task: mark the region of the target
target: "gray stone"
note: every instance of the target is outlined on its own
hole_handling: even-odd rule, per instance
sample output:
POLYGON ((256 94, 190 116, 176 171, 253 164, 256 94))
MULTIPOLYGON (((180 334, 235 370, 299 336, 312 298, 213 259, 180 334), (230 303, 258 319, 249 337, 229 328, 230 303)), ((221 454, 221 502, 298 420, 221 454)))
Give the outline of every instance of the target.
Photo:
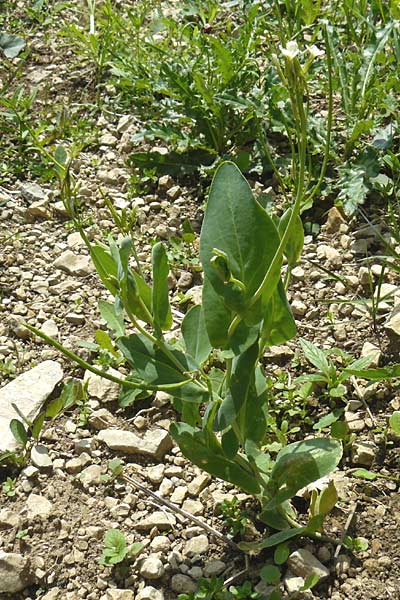
POLYGON ((390 337, 397 339, 400 335, 400 307, 396 307, 390 315, 385 325, 385 329, 390 337))
POLYGON ((165 572, 163 564, 159 558, 154 556, 150 556, 147 558, 143 559, 140 565, 140 573, 145 579, 149 579, 154 580, 159 579, 163 576, 165 572))
POLYGON ((94 485, 98 485, 102 483, 102 467, 99 465, 91 465, 87 467, 80 473, 79 478, 83 485, 87 487, 94 485))
POLYGON ((8 509, 4 508, 5 509, 0 510, 0 529, 9 529, 20 526, 21 520, 19 514, 8 509))
POLYGON ((154 399, 152 402, 152 406, 157 407, 155 408, 160 408, 168 404, 171 400, 171 395, 166 393, 166 392, 161 391, 157 391, 154 399))
POLYGON ((41 325, 40 330, 48 336, 54 338, 58 338, 59 331, 57 326, 55 322, 51 319, 50 319, 48 320, 47 320, 41 325))
POLYGON ((183 272, 182 272, 177 282, 177 288, 181 290, 188 289, 191 285, 193 281, 193 277, 191 273, 186 271, 185 271, 183 272))
POLYGON ((197 496, 206 488, 211 478, 209 474, 200 474, 193 479, 188 485, 187 488, 190 495, 197 496))
POLYGON ((31 570, 30 563, 28 558, 16 553, 7 553, 0 549, 0 593, 16 594, 34 582, 34 576, 31 570))
POLYGON ((172 494, 170 498, 171 502, 181 505, 184 500, 188 492, 187 487, 185 486, 177 486, 172 494))
POLYGON ((141 438, 134 433, 126 430, 114 429, 102 430, 98 435, 98 439, 106 444, 110 449, 128 454, 139 454, 153 457, 159 460, 172 448, 172 442, 170 436, 166 431, 161 429, 149 431, 141 438))
POLYGON ((158 535, 153 538, 150 544, 151 549, 156 552, 165 552, 169 551, 171 546, 171 542, 167 536, 163 535, 158 535))
POLYGON ((347 424, 350 432, 359 432, 363 430, 365 426, 365 422, 363 418, 361 413, 355 413, 348 411, 344 412, 344 417, 347 424))
POLYGON ((185 295, 185 297, 196 305, 198 305, 202 303, 202 286, 198 285, 199 286, 194 286, 187 291, 185 295))
POLYGON ((85 244, 79 232, 74 232, 70 234, 69 234, 67 238, 67 241, 68 247, 72 249, 84 246, 85 244))
POLYGON ((182 508, 187 512, 195 516, 201 515, 203 512, 203 505, 201 502, 194 500, 189 499, 184 501, 182 508))
POLYGON ((89 417, 89 425, 96 429, 100 431, 108 428, 109 427, 114 425, 117 421, 113 414, 104 408, 103 408, 93 411, 89 417))
POLYGON ((44 496, 33 493, 31 493, 28 498, 26 502, 27 516, 30 520, 36 517, 40 517, 43 519, 47 519, 51 514, 53 507, 51 502, 46 498, 44 496))
POLYGON ((308 310, 308 308, 306 304, 300 300, 295 299, 291 304, 291 308, 294 315, 297 316, 304 316, 308 310))
POLYGON ((85 316, 81 314, 73 312, 70 312, 66 314, 65 318, 67 322, 76 325, 83 325, 85 322, 85 316))
MULTIPOLYGON (((117 400, 120 392, 120 386, 119 384, 104 378, 87 370, 84 374, 84 382, 88 381, 88 385, 87 389, 89 396, 96 398, 101 402, 112 402, 117 400)), ((107 373, 115 377, 121 378, 121 374, 113 368, 108 368, 107 373)))
POLYGON ((171 579, 170 585, 172 590, 177 593, 188 593, 196 591, 196 583, 189 577, 185 575, 181 574, 175 574, 171 579))
POLYGON ((60 364, 54 361, 48 360, 27 371, 0 389, 0 451, 15 451, 19 446, 9 428, 10 421, 15 418, 20 420, 19 416, 12 406, 13 403, 17 406, 20 412, 30 421, 34 421, 38 415, 42 406, 53 391, 55 387, 62 379, 63 375, 63 371, 60 364))
POLYGON ((82 471, 83 466, 80 458, 72 458, 66 462, 65 467, 66 472, 70 474, 76 474, 82 471))
POLYGON ((139 520, 135 523, 135 528, 141 531, 149 531, 155 527, 160 531, 172 529, 176 524, 176 520, 175 516, 171 513, 165 513, 161 511, 155 511, 146 517, 139 520))
POLYGON ((164 600, 164 594, 162 590, 158 590, 155 588, 151 586, 147 586, 141 590, 136 597, 136 600, 164 600))
POLYGON ((49 209, 47 200, 40 200, 34 202, 26 209, 25 214, 25 218, 28 223, 32 223, 38 219, 45 220, 49 220, 51 217, 51 213, 49 209))
POLYGON ((332 266, 336 267, 340 267, 342 263, 342 259, 338 250, 334 248, 324 244, 319 244, 317 247, 317 255, 319 259, 327 259, 328 263, 332 266))
POLYGON ((371 361, 370 366, 377 367, 379 363, 382 354, 379 348, 375 345, 367 341, 363 344, 363 346, 361 352, 361 357, 370 357, 371 361))
POLYGON ((207 536, 203 535, 199 535, 192 538, 186 542, 185 546, 183 550, 183 554, 189 558, 206 553, 209 547, 209 542, 207 536))
POLYGON ((30 182, 24 182, 20 184, 19 188, 21 192, 22 197, 29 202, 33 202, 37 201, 46 200, 47 198, 47 194, 38 184, 30 182))
POLYGON ((31 458, 32 464, 40 470, 47 470, 52 468, 53 464, 51 459, 48 453, 48 449, 43 445, 37 444, 32 447, 31 452, 31 458))
POLYGON ((57 587, 54 587, 43 596, 42 595, 41 600, 59 600, 61 597, 61 589, 57 587))
POLYGON ((170 187, 167 191, 167 195, 170 199, 174 200, 178 198, 179 197, 181 193, 181 188, 178 186, 177 185, 170 187))
POLYGON ((288 565, 294 575, 296 575, 305 579, 312 575, 318 576, 320 581, 324 580, 330 575, 330 571, 310 552, 307 550, 302 548, 292 553, 288 559, 288 565))
POLYGON ((340 228, 341 224, 345 222, 344 218, 340 212, 336 207, 332 207, 328 212, 327 219, 325 226, 325 231, 330 234, 338 232, 340 228))
POLYGON ((148 469, 147 474, 148 478, 152 483, 157 484, 161 483, 163 479, 164 475, 165 467, 163 464, 159 464, 151 467, 148 469))
POLYGON ((215 576, 219 576, 227 567, 226 563, 220 560, 214 559, 206 564, 203 571, 206 578, 210 578, 215 576))
POLYGON ((135 596, 133 591, 132 590, 116 589, 111 589, 107 591, 105 596, 106 600, 135 600, 135 596))
POLYGON ((292 575, 294 574, 289 571, 285 574, 284 580, 284 584, 286 589, 290 594, 294 594, 299 591, 301 590, 301 589, 304 585, 304 579, 303 577, 292 575))
POLYGON ((107 146, 114 146, 117 144, 118 140, 115 136, 108 132, 106 132, 100 137, 99 141, 100 145, 107 146))
POLYGON ((65 250, 54 262, 54 266, 62 270, 71 275, 74 275, 80 277, 85 277, 89 275, 93 272, 94 268, 89 257, 90 256, 85 256, 77 255, 70 250, 65 250))
POLYGON ((364 442, 357 442, 353 444, 352 451, 352 460, 354 464, 370 467, 374 461, 377 451, 377 447, 371 442, 366 441, 364 442))

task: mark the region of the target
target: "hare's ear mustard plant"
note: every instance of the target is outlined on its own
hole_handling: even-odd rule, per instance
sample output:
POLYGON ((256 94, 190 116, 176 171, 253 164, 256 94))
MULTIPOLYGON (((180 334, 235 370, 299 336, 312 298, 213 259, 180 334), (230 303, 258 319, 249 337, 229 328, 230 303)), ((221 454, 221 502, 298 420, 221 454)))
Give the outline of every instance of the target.
MULTIPOLYGON (((114 298, 114 303, 101 304, 101 311, 110 328, 116 346, 132 371, 125 379, 113 376, 89 364, 37 330, 31 329, 86 369, 121 384, 123 393, 129 390, 153 392, 162 389, 170 394, 181 419, 170 426, 170 433, 184 456, 205 471, 238 487, 259 501, 259 518, 274 529, 283 530, 261 543, 261 547, 270 546, 304 533, 316 534, 321 527, 321 515, 316 515, 305 528, 298 525, 295 510, 290 501, 300 489, 329 474, 337 465, 342 455, 342 444, 334 438, 310 438, 286 445, 277 453, 273 447, 269 448, 268 385, 263 363, 264 350, 269 346, 283 343, 296 336, 296 327, 286 295, 287 278, 283 284, 282 273, 284 255, 290 268, 298 261, 302 250, 304 234, 299 214, 305 191, 305 168, 307 145, 307 117, 304 104, 305 76, 294 43, 285 49, 283 67, 276 58, 278 72, 290 90, 293 115, 297 125, 297 159, 295 196, 292 205, 276 223, 254 197, 248 183, 234 163, 224 161, 217 170, 210 189, 200 237, 200 258, 204 274, 202 304, 191 308, 184 317, 181 328, 182 338, 179 347, 168 341, 164 335, 173 325, 168 289, 169 262, 165 245, 157 242, 152 249, 152 283, 146 282, 136 261, 133 238, 126 237, 117 242, 110 236, 107 245, 89 242, 80 224, 77 210, 70 212, 88 248, 100 279, 114 298), (224 365, 215 378, 215 368, 211 370, 211 359, 217 351, 224 365)), ((66 205, 73 208, 73 189, 67 157, 59 151, 57 165, 66 205)))

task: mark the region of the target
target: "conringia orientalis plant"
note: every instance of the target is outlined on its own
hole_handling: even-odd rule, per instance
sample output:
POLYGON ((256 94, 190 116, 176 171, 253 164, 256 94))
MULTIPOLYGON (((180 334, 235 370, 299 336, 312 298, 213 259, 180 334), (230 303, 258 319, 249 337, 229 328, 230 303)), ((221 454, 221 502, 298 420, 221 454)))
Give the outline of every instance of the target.
MULTIPOLYGON (((263 542, 257 548, 269 546, 299 534, 320 535, 323 514, 314 512, 308 526, 299 527, 291 500, 300 489, 327 475, 337 466, 342 454, 341 442, 327 438, 310 438, 287 445, 276 456, 268 446, 268 426, 267 383, 262 361, 265 348, 283 343, 295 336, 296 327, 286 296, 282 275, 283 260, 286 255, 289 268, 299 260, 303 244, 303 231, 299 214, 304 191, 307 122, 301 86, 302 71, 296 55, 285 56, 285 67, 278 66, 284 77, 293 77, 297 84, 291 97, 293 112, 300 125, 296 194, 292 205, 276 223, 256 200, 247 182, 235 164, 226 161, 219 167, 211 185, 200 238, 200 257, 204 273, 202 304, 191 308, 183 319, 180 338, 174 343, 166 340, 164 333, 172 328, 172 317, 168 291, 168 261, 165 245, 158 243, 152 248, 152 283, 147 283, 137 268, 131 265, 132 239, 127 237, 118 242, 110 237, 107 245, 91 242, 84 236, 99 277, 114 299, 113 303, 101 301, 99 308, 112 333, 115 345, 123 355, 131 371, 127 378, 104 375, 120 382, 125 393, 130 388, 132 395, 159 390, 168 391, 181 420, 171 424, 170 433, 185 457, 209 473, 235 485, 259 501, 259 518, 268 525, 281 531, 263 542), (218 369, 213 363, 218 354, 218 369)), ((30 328, 82 366, 94 372, 99 371, 37 330, 30 328)), ((58 166, 65 161, 59 152, 58 166)), ((63 182, 63 190, 73 190, 63 182)))

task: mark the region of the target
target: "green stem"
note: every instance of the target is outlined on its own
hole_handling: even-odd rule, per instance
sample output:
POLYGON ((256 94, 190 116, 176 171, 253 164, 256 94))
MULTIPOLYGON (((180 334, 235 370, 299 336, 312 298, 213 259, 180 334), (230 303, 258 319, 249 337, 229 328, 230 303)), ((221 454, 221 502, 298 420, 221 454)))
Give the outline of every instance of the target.
MULTIPOLYGON (((296 91, 296 98, 291 101, 296 104, 293 108, 294 114, 299 116, 298 131, 298 155, 300 164, 298 174, 295 202, 286 228, 282 237, 278 248, 263 280, 251 299, 248 306, 249 309, 260 299, 267 286, 274 277, 275 272, 278 270, 282 257, 296 219, 299 213, 304 193, 304 186, 306 157, 307 121, 303 103, 302 91, 297 86, 296 91)), ((242 319, 241 315, 236 315, 229 328, 227 336, 231 337, 242 319)), ((269 292, 272 294, 274 288, 269 292)))
POLYGON ((186 384, 194 382, 190 379, 174 384, 164 384, 160 386, 155 385, 144 382, 138 383, 125 379, 121 379, 97 368, 87 362, 55 340, 29 324, 24 323, 24 327, 25 327, 36 335, 44 340, 82 368, 88 370, 96 375, 104 378, 120 385, 134 389, 157 391, 166 391, 184 387, 186 384))

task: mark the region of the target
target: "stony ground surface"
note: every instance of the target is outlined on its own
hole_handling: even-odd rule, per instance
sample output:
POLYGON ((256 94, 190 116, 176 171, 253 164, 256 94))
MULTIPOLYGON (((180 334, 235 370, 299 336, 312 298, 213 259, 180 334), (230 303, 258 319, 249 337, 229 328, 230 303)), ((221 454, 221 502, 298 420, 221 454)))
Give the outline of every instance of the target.
MULTIPOLYGON (((257 574, 261 566, 272 559, 268 553, 245 564, 244 556, 188 518, 165 507, 127 481, 109 482, 105 477, 108 461, 118 455, 126 465, 126 474, 222 533, 228 533, 217 508, 223 499, 238 495, 245 505, 248 500, 231 487, 212 479, 186 462, 167 434, 170 421, 177 418, 166 396, 160 393, 125 410, 118 407, 116 385, 90 377, 88 407, 77 407, 45 426, 38 444, 20 473, 3 471, 2 478, 15 477, 15 486, 1 491, 0 530, 0 586, 9 586, 5 599, 171 600, 195 588, 197 579, 214 575, 229 579, 246 570, 234 583, 251 578, 261 593, 267 593, 257 574), (128 571, 98 564, 106 529, 121 528, 129 543, 141 541, 144 549, 128 571)), ((70 227, 54 184, 9 174, 0 183, 0 350, 3 406, 39 385, 41 400, 58 394, 62 382, 73 373, 83 379, 89 375, 75 369, 59 353, 31 335, 22 323, 30 323, 86 357, 90 352, 79 346, 79 341, 93 341, 96 330, 103 325, 97 310, 97 301, 108 296, 95 274, 79 236, 70 227), (44 375, 37 381, 31 368, 45 363, 51 390, 43 390, 44 375)), ((383 478, 368 483, 351 477, 348 470, 356 466, 369 467, 382 475, 398 476, 399 458, 398 439, 385 436, 386 419, 400 404, 397 388, 377 384, 366 389, 362 381, 359 388, 349 385, 345 418, 356 437, 334 479, 341 499, 327 522, 327 534, 341 538, 350 514, 354 516, 346 532, 369 540, 368 550, 354 554, 342 549, 337 558, 333 545, 302 542, 294 544, 292 550, 304 548, 290 559, 285 590, 297 590, 295 576, 305 576, 314 556, 324 580, 307 598, 370 600, 396 599, 400 594, 399 496, 396 481, 383 478)), ((373 351, 378 362, 397 358, 400 332, 391 314, 400 302, 399 281, 388 273, 381 295, 390 295, 378 305, 375 327, 366 303, 344 301, 371 297, 371 280, 363 258, 383 251, 372 230, 361 223, 345 221, 338 211, 327 207, 319 235, 307 237, 302 261, 294 271, 290 299, 300 335, 327 349, 337 347, 356 357, 373 351), (320 264, 337 278, 319 270, 320 264)), ((190 218, 195 231, 200 231, 203 198, 195 186, 163 176, 147 194, 133 195, 126 160, 131 147, 130 138, 138 127, 134 116, 107 111, 90 118, 92 141, 73 166, 80 183, 80 196, 91 222, 88 231, 94 237, 114 229, 98 186, 120 207, 136 207, 140 259, 148 261, 151 239, 178 237, 183 219, 190 218)), ((91 96, 91 82, 60 38, 39 30, 27 35, 32 51, 19 81, 29 88, 38 85, 40 102, 71 105, 91 96)), ((198 299, 201 279, 194 263, 176 256, 170 281, 177 322, 187 306, 181 298, 198 299)), ((293 376, 311 369, 298 354, 297 339, 282 347, 272 348, 265 360, 267 368, 278 380, 285 368, 293 376)), ((313 397, 307 401, 307 413, 317 418, 329 410, 313 397)), ((373 288, 381 271, 378 262, 371 267, 373 288)), ((104 91, 106 108, 112 106, 112 90, 104 91)), ((259 534, 251 528, 245 533, 250 540, 259 534)), ((7 434, 0 410, 3 443, 7 434)), ((256 181, 251 182, 260 193, 264 187, 256 181)))

